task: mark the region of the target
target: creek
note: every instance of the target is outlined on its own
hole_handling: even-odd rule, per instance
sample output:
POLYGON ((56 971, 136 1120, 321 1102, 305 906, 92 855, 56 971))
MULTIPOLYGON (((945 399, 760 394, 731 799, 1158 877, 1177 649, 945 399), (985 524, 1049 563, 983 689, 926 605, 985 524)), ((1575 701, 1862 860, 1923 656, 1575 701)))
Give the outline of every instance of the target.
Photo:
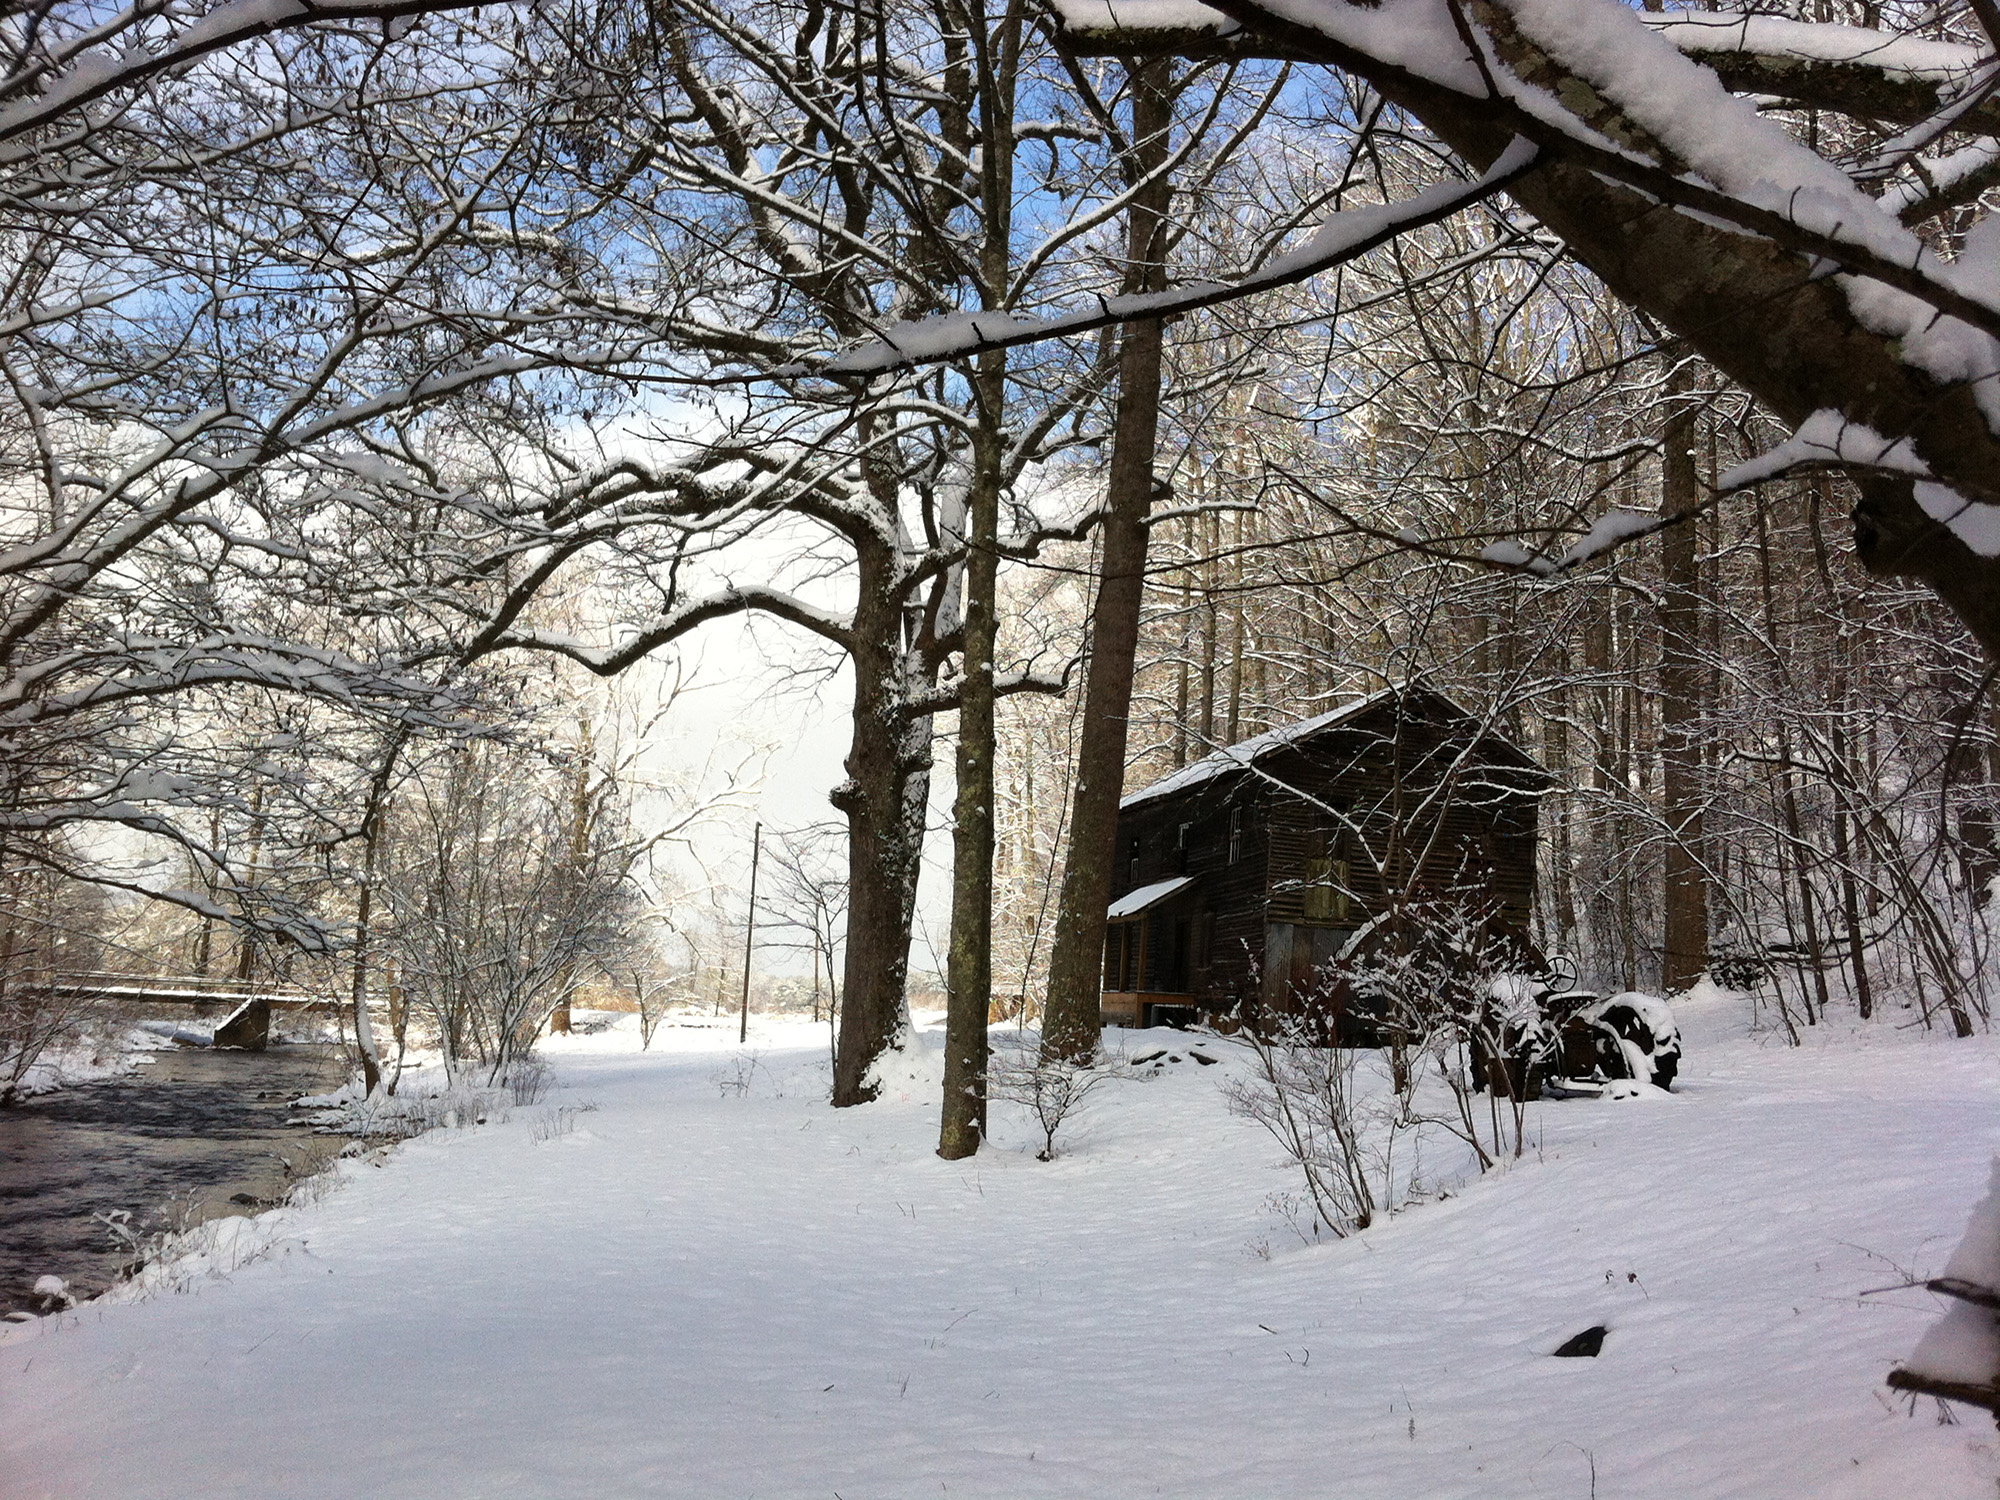
POLYGON ((345 1075, 340 1048, 321 1044, 287 1044, 256 1052, 168 1047, 150 1054, 128 1073, 40 1095, 0 1113, 0 1314, 30 1307, 32 1285, 44 1273, 62 1276, 79 1299, 95 1295, 118 1280, 133 1251, 101 1216, 127 1215, 126 1229, 140 1237, 186 1227, 224 1213, 257 1213, 282 1198, 291 1185, 324 1164, 343 1142, 288 1123, 291 1099, 337 1088, 345 1075))

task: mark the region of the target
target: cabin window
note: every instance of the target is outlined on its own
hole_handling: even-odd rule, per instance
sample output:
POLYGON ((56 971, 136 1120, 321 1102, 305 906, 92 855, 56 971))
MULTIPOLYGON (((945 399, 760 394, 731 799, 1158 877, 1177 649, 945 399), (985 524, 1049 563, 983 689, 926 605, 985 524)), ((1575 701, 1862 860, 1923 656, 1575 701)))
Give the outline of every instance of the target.
POLYGON ((1139 879, 1141 860, 1141 837, 1134 834, 1129 840, 1127 854, 1127 878, 1135 882, 1139 879))
POLYGON ((1107 926, 1103 986, 1107 992, 1118 992, 1122 989, 1124 937, 1125 928, 1122 923, 1107 926))
POLYGON ((1240 860, 1242 850, 1243 832, 1243 809, 1239 806, 1232 807, 1229 814, 1227 852, 1227 862, 1232 865, 1240 860))
POLYGON ((1177 874, 1186 874, 1188 867, 1191 823, 1183 822, 1178 825, 1175 845, 1177 874))
POLYGON ((1303 899, 1303 917, 1306 922, 1338 924, 1348 920, 1350 866, 1348 861, 1323 856, 1306 860, 1303 899))
POLYGON ((1333 861, 1327 857, 1307 858, 1304 869, 1303 916, 1307 922, 1328 922, 1332 920, 1333 888, 1333 861))

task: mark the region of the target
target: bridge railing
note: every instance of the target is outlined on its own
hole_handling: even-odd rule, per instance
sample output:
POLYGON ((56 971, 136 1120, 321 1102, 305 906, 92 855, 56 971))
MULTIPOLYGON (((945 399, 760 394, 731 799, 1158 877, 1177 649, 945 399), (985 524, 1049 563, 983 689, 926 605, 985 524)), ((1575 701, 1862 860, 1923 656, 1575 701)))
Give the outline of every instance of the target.
POLYGON ((26 988, 41 988, 60 994, 161 1002, 179 999, 220 1003, 257 998, 288 1007, 301 1007, 329 1002, 304 990, 267 981, 213 978, 201 976, 137 974, 109 971, 80 971, 59 974, 26 988))

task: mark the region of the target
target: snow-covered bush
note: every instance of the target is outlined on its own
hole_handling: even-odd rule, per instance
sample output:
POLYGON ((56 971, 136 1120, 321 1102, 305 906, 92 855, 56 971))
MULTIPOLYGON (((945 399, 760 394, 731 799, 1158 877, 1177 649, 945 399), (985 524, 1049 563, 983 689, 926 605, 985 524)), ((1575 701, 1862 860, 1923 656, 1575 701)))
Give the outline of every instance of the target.
POLYGON ((292 1108, 303 1111, 305 1123, 363 1140, 408 1138, 438 1128, 453 1129, 505 1118, 511 1107, 537 1103, 546 1092, 550 1073, 538 1058, 516 1059, 495 1083, 483 1086, 463 1074, 454 1077, 442 1067, 404 1072, 398 1092, 392 1095, 381 1089, 365 1094, 358 1077, 332 1093, 295 1099, 292 1108))
POLYGON ((988 1071, 988 1097, 1025 1106, 1043 1135, 1043 1145, 1036 1159, 1051 1162, 1057 1154, 1057 1133, 1082 1112, 1091 1096, 1106 1083, 1133 1076, 1122 1059, 1112 1058, 1088 1062, 1070 1062, 1042 1054, 1038 1036, 1024 1033, 996 1040, 988 1071))
POLYGON ((1539 1006, 1547 985, 1524 972, 1521 944, 1499 928, 1490 905, 1471 899, 1442 899, 1405 904, 1362 932, 1321 976, 1320 988, 1335 1004, 1344 993, 1361 1023, 1341 1026, 1344 1037, 1379 1044, 1385 1050, 1400 1114, 1415 1119, 1417 1097, 1429 1073, 1443 1079, 1453 1106, 1430 1117, 1471 1146, 1482 1169, 1503 1155, 1521 1156, 1526 1144, 1526 1104, 1536 1096, 1537 1071, 1553 1046, 1553 1033, 1539 1006), (1475 1095, 1487 1094, 1485 1110, 1475 1108, 1475 1095))
POLYGON ((582 751, 533 753, 511 746, 483 743, 453 748, 422 768, 401 794, 391 830, 394 858, 378 880, 378 892, 392 916, 382 944, 393 955, 412 1010, 430 1032, 454 1078, 468 1061, 484 1066, 489 1084, 497 1084, 529 1049, 555 1006, 567 1004, 587 966, 618 962, 630 951, 636 896, 626 877, 635 854, 625 791, 615 778, 595 776, 582 751))
POLYGON ((1307 1018, 1294 1017, 1243 1029, 1234 1036, 1255 1061, 1251 1072, 1226 1078, 1222 1087, 1231 1112, 1264 1125, 1302 1176, 1319 1219, 1338 1237, 1370 1226, 1391 1189, 1395 1144, 1399 1130, 1416 1123, 1393 1090, 1389 1107, 1383 1108, 1383 1091, 1366 1089, 1362 1077, 1363 1049, 1321 1045, 1325 1038, 1307 1018))

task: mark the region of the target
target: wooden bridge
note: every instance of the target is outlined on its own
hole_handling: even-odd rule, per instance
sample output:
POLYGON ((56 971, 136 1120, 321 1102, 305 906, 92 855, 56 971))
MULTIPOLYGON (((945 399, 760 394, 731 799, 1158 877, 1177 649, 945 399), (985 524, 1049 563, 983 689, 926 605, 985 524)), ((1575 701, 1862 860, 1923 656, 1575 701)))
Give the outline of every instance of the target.
POLYGON ((206 976, 137 975, 104 971, 64 974, 35 987, 56 998, 90 1000, 139 1009, 166 1009, 178 1014, 191 1011, 200 1017, 224 1012, 214 1031, 213 1045, 262 1051, 268 1043, 270 1018, 274 1010, 303 1010, 332 1003, 296 988, 255 980, 218 979, 206 976))
POLYGON ((171 1006, 203 1012, 225 1007, 235 1008, 247 1000, 263 1000, 278 1008, 295 1009, 326 1003, 301 989, 255 980, 220 979, 204 976, 137 975, 104 971, 59 975, 42 987, 54 995, 123 1002, 131 1004, 171 1006))

